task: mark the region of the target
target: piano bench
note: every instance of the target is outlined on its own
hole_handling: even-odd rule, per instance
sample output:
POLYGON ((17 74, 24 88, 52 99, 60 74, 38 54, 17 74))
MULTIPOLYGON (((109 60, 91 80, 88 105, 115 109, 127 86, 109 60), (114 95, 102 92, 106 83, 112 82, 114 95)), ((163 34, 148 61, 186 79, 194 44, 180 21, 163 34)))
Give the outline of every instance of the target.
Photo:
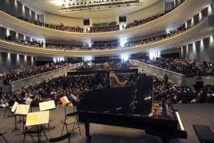
POLYGON ((210 128, 208 126, 204 125, 193 125, 194 130, 197 136, 199 141, 202 143, 214 143, 214 135, 210 128))

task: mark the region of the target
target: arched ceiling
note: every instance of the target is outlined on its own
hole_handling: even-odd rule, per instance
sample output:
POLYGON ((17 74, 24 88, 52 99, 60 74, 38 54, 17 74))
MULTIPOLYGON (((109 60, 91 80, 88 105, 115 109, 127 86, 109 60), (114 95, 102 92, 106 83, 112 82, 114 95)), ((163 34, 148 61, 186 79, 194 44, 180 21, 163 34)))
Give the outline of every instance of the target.
POLYGON ((61 5, 55 1, 61 1, 59 0, 17 0, 19 1, 31 9, 39 13, 50 13, 63 16, 78 18, 99 18, 112 17, 124 15, 128 15, 129 14, 137 11, 147 7, 159 1, 164 1, 162 0, 140 0, 140 4, 137 6, 133 6, 121 7, 113 8, 105 10, 91 11, 72 11, 68 13, 63 13, 59 12, 61 8, 61 5))

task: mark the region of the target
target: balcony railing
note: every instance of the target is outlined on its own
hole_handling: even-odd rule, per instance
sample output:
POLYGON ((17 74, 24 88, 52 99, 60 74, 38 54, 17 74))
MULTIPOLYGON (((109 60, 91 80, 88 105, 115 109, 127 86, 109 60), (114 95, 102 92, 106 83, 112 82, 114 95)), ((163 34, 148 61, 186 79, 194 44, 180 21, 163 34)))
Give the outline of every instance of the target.
POLYGON ((51 49, 39 48, 29 46, 21 45, 1 40, 0 41, 0 47, 1 47, 8 50, 17 52, 31 54, 35 55, 52 56, 58 56, 75 57, 94 56, 104 56, 119 55, 123 53, 126 53, 131 54, 143 52, 151 50, 158 48, 169 48, 182 46, 184 44, 188 42, 192 42, 192 40, 196 40, 196 39, 204 36, 208 34, 206 31, 207 29, 211 32, 209 25, 209 20, 206 18, 195 26, 179 34, 177 34, 173 36, 162 40, 149 43, 132 47, 126 48, 122 48, 103 50, 69 50, 65 51, 61 50, 55 50, 51 49))

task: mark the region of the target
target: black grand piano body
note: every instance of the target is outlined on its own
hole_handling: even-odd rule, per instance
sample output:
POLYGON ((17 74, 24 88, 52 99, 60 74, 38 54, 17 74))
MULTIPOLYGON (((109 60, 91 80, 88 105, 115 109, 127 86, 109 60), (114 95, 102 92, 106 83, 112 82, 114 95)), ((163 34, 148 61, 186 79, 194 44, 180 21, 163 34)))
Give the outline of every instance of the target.
MULTIPOLYGON (((152 98, 148 98, 151 94, 152 91, 151 86, 152 86, 149 82, 145 82, 139 85, 146 87, 139 89, 136 93, 136 87, 131 86, 127 87, 107 88, 94 90, 86 93, 80 100, 77 107, 78 111, 78 117, 80 122, 85 123, 86 135, 88 137, 90 137, 90 128, 89 124, 93 123, 125 127, 133 128, 138 129, 142 129, 146 131, 146 133, 155 135, 160 137, 164 139, 181 138, 187 138, 187 134, 185 130, 180 129, 178 120, 175 115, 171 111, 172 115, 167 115, 160 117, 154 117, 150 116, 152 109, 152 98)), ((149 79, 147 78, 143 78, 144 81, 149 79)))

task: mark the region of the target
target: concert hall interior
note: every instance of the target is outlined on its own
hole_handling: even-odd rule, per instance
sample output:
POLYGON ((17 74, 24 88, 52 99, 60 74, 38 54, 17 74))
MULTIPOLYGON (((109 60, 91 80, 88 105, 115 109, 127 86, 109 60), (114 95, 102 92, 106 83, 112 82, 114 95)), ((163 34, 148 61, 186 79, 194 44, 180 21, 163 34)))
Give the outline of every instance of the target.
POLYGON ((0 7, 0 143, 40 142, 103 143, 109 142, 130 143, 194 143, 201 142, 214 143, 214 126, 213 122, 214 94, 214 0, 1 0, 0 7))

